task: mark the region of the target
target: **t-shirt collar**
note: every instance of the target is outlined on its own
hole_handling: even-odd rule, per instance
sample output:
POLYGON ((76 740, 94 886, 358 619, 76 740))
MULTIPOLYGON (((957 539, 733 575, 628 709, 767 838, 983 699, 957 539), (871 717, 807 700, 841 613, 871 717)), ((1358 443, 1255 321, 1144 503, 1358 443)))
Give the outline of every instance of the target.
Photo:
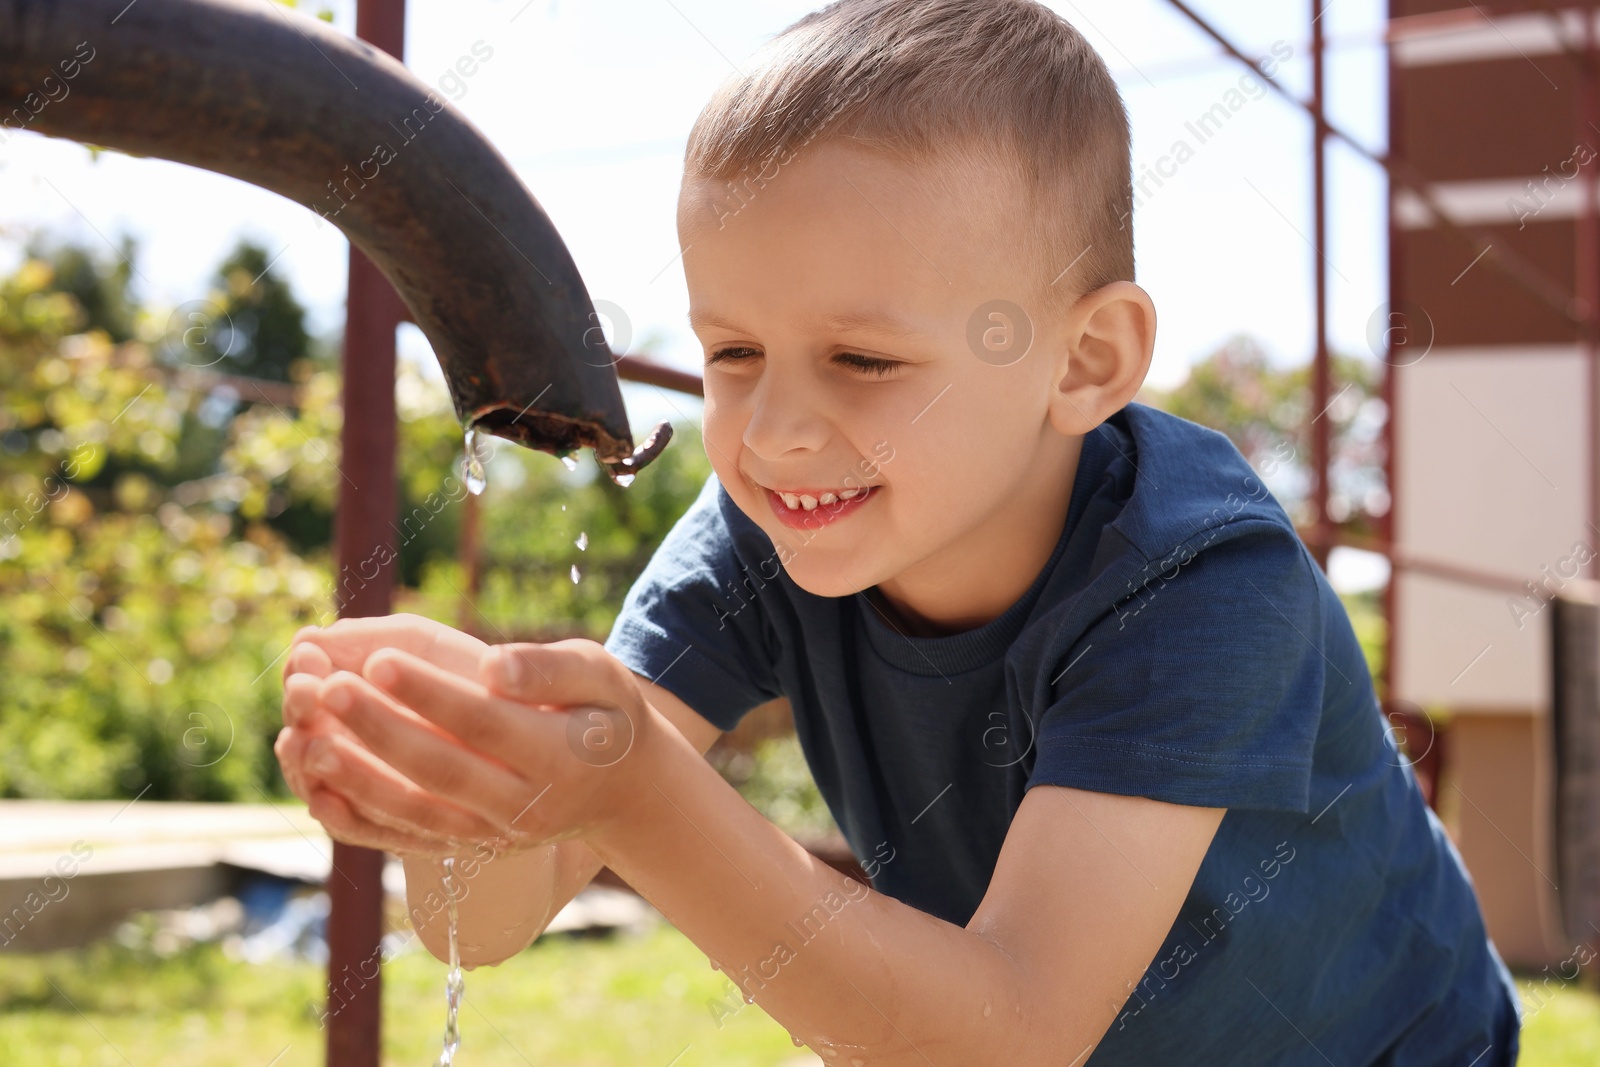
POLYGON ((1113 431, 1103 424, 1084 437, 1066 521, 1053 552, 1026 592, 1000 616, 977 628, 946 636, 922 637, 903 634, 889 622, 863 591, 852 595, 865 633, 875 651, 892 666, 911 673, 937 676, 968 671, 1000 659, 1020 633, 1069 542, 1078 520, 1116 450, 1108 435, 1113 431))

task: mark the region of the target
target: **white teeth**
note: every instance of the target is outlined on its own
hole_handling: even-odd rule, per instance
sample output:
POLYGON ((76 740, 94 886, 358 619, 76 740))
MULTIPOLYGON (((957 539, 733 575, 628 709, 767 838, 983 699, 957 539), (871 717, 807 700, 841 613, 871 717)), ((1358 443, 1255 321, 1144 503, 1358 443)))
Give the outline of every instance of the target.
POLYGON ((786 507, 792 510, 813 510, 819 505, 833 505, 842 501, 846 501, 867 493, 871 487, 857 487, 836 491, 825 491, 817 496, 784 492, 774 490, 783 501, 786 507))

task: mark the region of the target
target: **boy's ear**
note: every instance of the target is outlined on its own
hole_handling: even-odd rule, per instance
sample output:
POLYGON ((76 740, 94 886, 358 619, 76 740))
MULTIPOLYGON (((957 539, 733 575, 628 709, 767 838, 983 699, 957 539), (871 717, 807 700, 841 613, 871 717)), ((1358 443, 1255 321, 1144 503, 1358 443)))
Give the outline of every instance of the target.
POLYGON ((1051 424, 1063 435, 1076 436, 1087 434, 1134 398, 1147 375, 1153 353, 1157 315, 1151 297, 1134 282, 1118 280, 1082 295, 1066 314, 1059 343, 1051 348, 1058 361, 1052 372, 1054 383, 1049 400, 1051 424))

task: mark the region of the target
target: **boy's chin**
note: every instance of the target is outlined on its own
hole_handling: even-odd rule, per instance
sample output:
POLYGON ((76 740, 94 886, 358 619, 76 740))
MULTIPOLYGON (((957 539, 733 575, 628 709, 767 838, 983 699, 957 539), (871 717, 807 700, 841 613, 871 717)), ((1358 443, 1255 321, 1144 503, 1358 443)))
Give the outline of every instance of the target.
POLYGON ((815 596, 835 598, 849 596, 870 586, 873 582, 860 580, 856 575, 836 567, 829 567, 825 561, 814 560, 809 564, 797 558, 792 560, 784 568, 787 575, 799 588, 815 596))

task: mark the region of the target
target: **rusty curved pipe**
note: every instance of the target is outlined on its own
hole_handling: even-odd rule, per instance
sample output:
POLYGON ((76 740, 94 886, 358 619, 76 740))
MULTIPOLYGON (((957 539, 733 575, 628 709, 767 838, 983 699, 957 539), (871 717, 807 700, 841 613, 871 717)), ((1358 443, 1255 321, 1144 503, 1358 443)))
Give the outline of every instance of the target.
POLYGON ((635 451, 610 351, 584 284, 561 238, 529 190, 480 131, 391 56, 268 0, 23 0, 0 0, 0 142, 19 128, 187 164, 256 184, 304 205, 343 231, 391 281, 440 359, 458 416, 466 425, 555 455, 588 446, 612 478, 634 473, 662 450, 672 431, 663 421, 635 451))

